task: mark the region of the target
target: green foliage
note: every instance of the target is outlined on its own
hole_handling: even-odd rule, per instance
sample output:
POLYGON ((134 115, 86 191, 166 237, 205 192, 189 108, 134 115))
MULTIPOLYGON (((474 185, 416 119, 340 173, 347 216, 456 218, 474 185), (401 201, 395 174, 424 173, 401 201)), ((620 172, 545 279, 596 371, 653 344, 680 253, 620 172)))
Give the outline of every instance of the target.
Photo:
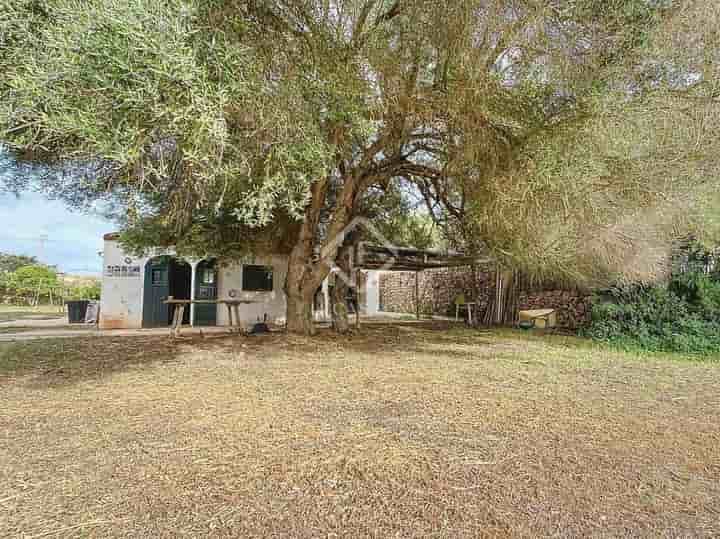
POLYGON ((7 253, 0 253, 0 273, 7 272, 13 272, 23 266, 32 265, 37 264, 37 259, 33 256, 19 255, 7 253))
POLYGON ((376 243, 383 240, 399 247, 411 247, 421 249, 438 249, 442 247, 442 240, 440 231, 430 215, 425 210, 424 205, 419 209, 402 185, 394 185, 381 192, 371 192, 364 198, 361 212, 373 225, 382 238, 362 238, 376 243))
MULTIPOLYGON (((0 139, 45 161, 102 161, 112 164, 112 175, 94 187, 77 175, 75 190, 95 189, 100 197, 110 186, 127 197, 128 213, 127 226, 143 226, 146 219, 177 236, 178 228, 193 220, 212 220, 219 211, 232 214, 238 224, 257 227, 269 224, 280 213, 300 216, 307 199, 309 183, 325 168, 328 150, 317 126, 317 117, 301 104, 294 80, 269 85, 259 69, 264 64, 247 33, 243 7, 223 11, 226 2, 130 0, 55 1, 0 0, 0 71, 0 139)), ((205 238, 193 246, 200 252, 204 246, 205 238)), ((277 68, 282 60, 278 55, 273 60, 277 68)))
POLYGON ((6 275, 5 281, 5 285, 8 290, 18 295, 38 295, 42 296, 47 295, 50 291, 58 289, 59 283, 57 275, 55 270, 46 266, 38 264, 22 266, 13 272, 6 275))
POLYGON ((0 272, 0 290, 6 295, 16 299, 24 298, 36 302, 54 301, 62 298, 71 299, 100 300, 101 284, 98 279, 69 277, 65 282, 61 281, 55 269, 38 263, 19 266, 14 272, 0 272))
POLYGON ((438 249, 442 247, 442 240, 438 228, 429 215, 425 213, 415 211, 400 215, 394 220, 388 223, 388 229, 394 233, 393 235, 384 237, 390 238, 394 237, 394 245, 402 247, 412 247, 420 249, 438 249))
POLYGON ((697 273, 687 273, 673 277, 669 285, 637 286, 612 289, 610 301, 596 304, 593 308, 591 325, 585 330, 586 335, 594 339, 623 347, 640 348, 652 351, 663 351, 693 354, 717 354, 720 350, 720 282, 705 274, 697 273))
MULTIPOLYGON (((718 11, 714 0, 663 1, 631 0, 516 1, 512 0, 168 0, 161 2, 146 0, 0 0, 0 138, 16 150, 59 159, 92 160, 113 163, 113 175, 103 187, 129 190, 125 240, 135 248, 175 245, 182 254, 234 256, 263 234, 299 245, 296 222, 315 223, 311 239, 317 244, 335 215, 340 229, 359 212, 355 204, 372 191, 389 191, 400 181, 417 183, 434 221, 447 229, 451 244, 484 251, 505 266, 548 280, 596 281, 658 260, 668 234, 690 217, 704 217, 717 199, 717 160, 720 153, 718 86, 718 11), (319 189, 311 211, 332 214, 322 220, 306 214, 312 186, 332 182, 333 189, 319 189)), ((388 235, 419 246, 433 234, 422 215, 386 218, 388 235)), ((88 187, 79 179, 75 191, 88 187)))
POLYGON ((679 231, 708 229, 717 210, 717 157, 720 153, 720 109, 717 104, 702 105, 695 113, 687 109, 680 97, 668 91, 658 90, 648 97, 631 99, 621 91, 607 91, 586 97, 583 111, 576 122, 567 123, 527 139, 518 155, 517 168, 495 180, 484 184, 476 191, 471 204, 474 234, 484 237, 490 250, 507 265, 542 279, 602 286, 621 278, 631 281, 651 281, 664 273, 667 255, 679 231))
POLYGON ((584 88, 575 85, 570 116, 563 117, 545 129, 534 130, 516 144, 514 164, 495 176, 471 186, 469 227, 463 230, 471 239, 482 238, 484 245, 502 264, 538 279, 599 287, 618 280, 652 282, 666 273, 667 254, 678 235, 692 231, 711 240, 717 235, 719 202, 720 104, 717 99, 720 60, 717 28, 719 14, 712 1, 669 2, 582 0, 562 3, 573 20, 595 19, 616 46, 609 47, 595 65, 584 88), (707 21, 707 25, 696 25, 697 20, 707 21))
POLYGON ((95 281, 89 284, 83 284, 70 288, 69 295, 64 299, 91 300, 99 300, 101 292, 101 285, 99 281, 95 281))

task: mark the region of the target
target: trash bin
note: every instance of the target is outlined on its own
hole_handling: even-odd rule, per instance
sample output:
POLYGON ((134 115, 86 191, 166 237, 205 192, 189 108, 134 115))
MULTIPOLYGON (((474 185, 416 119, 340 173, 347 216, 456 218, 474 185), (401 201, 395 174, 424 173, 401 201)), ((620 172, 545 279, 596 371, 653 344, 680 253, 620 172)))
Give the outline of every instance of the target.
POLYGON ((73 301, 68 301, 66 302, 68 313, 68 320, 70 324, 81 323, 85 323, 85 318, 86 312, 90 301, 84 300, 75 300, 73 301))

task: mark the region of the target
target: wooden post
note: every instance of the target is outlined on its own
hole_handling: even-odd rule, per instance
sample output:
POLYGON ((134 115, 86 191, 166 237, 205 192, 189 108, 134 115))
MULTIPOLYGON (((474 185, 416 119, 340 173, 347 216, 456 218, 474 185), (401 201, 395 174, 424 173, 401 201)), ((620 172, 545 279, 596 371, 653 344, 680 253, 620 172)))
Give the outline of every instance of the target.
POLYGON ((421 318, 420 298, 419 281, 419 277, 420 271, 416 271, 415 278, 415 290, 416 312, 416 316, 419 321, 421 318))
POLYGON ((493 322, 498 325, 502 322, 502 311, 503 293, 502 289, 503 287, 503 281, 499 266, 496 266, 496 286, 495 309, 494 318, 493 322))
MULTIPOLYGON (((198 299, 196 296, 197 282, 196 284, 197 276, 197 268, 200 261, 190 262, 191 270, 191 288, 190 299, 193 300, 198 299)), ((196 308, 195 304, 191 302, 189 305, 190 311, 190 327, 195 326, 195 312, 196 308)))
POLYGON ((354 269, 354 294, 355 296, 354 301, 356 321, 356 328, 360 330, 361 323, 360 314, 359 279, 359 269, 354 269))
MULTIPOLYGON (((176 320, 176 311, 174 310, 172 312, 173 316, 172 321, 170 328, 170 336, 174 338, 174 331, 176 320)), ((172 302, 174 298, 173 296, 168 296, 165 301, 165 304, 169 310, 170 309, 175 309, 174 305, 169 302, 172 302)))
POLYGON ((330 300, 329 287, 329 283, 330 275, 323 281, 322 290, 323 296, 324 318, 325 321, 330 321, 332 320, 330 300))

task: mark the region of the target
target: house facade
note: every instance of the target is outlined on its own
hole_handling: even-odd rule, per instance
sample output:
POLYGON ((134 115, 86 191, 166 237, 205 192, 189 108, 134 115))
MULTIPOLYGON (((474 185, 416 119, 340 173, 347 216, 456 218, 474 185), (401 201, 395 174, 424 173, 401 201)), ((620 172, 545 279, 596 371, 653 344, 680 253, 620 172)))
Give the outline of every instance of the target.
MULTIPOLYGON (((168 298, 206 300, 240 300, 250 302, 240 306, 240 322, 246 327, 267 317, 268 322, 278 325, 285 324, 286 300, 284 288, 288 259, 286 255, 268 254, 240 263, 225 264, 212 258, 200 259, 185 259, 177 257, 172 251, 157 250, 147 256, 137 257, 125 252, 119 242, 119 234, 104 235, 102 291, 99 326, 104 329, 131 329, 168 327, 172 320, 172 308, 163 302, 168 298)), ((192 304, 185 314, 184 324, 195 326, 229 326, 228 312, 224 305, 209 304, 192 304)), ((379 311, 379 277, 377 271, 367 271, 359 277, 360 312, 373 317, 379 311)), ((314 315, 317 321, 329 321, 329 293, 335 278, 332 274, 318 291, 314 306, 314 315)))

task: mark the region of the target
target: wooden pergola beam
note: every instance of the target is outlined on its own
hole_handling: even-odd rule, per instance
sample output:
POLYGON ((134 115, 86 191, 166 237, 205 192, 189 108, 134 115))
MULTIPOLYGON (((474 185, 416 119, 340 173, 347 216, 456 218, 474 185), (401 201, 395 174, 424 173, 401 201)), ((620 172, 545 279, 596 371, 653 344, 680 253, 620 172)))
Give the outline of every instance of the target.
POLYGON ((438 269, 452 267, 460 267, 478 265, 489 261, 468 256, 463 253, 445 252, 407 248, 398 248, 390 246, 380 246, 362 243, 357 247, 356 266, 362 269, 397 271, 422 271, 428 269, 438 269))

